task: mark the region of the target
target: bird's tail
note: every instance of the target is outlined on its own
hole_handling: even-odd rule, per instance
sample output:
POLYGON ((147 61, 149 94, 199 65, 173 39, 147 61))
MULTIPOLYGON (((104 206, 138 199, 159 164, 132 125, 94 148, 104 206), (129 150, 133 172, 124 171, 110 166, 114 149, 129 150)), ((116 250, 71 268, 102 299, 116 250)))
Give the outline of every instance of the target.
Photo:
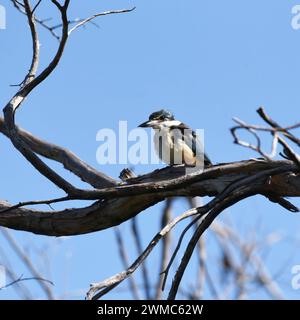
POLYGON ((213 164, 209 157, 205 154, 204 155, 204 165, 207 166, 211 166, 213 164))

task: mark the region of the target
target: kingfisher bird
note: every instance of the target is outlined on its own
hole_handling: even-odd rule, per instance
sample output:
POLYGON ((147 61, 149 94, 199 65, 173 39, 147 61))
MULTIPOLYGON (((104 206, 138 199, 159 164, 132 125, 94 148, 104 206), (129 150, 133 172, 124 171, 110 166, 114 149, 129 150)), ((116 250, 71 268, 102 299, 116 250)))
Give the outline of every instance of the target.
POLYGON ((155 130, 154 141, 155 150, 161 160, 170 166, 184 164, 188 166, 196 166, 204 162, 204 167, 212 165, 212 163, 208 156, 204 152, 203 147, 195 132, 182 122, 175 119, 173 114, 169 111, 164 109, 154 112, 149 116, 149 120, 139 125, 139 127, 145 128, 150 127, 155 130))

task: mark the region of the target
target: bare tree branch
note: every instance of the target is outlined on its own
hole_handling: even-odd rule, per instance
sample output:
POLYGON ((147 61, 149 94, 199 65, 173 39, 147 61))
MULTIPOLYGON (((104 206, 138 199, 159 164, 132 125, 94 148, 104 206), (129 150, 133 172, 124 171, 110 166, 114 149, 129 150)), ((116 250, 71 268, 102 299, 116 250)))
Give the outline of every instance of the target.
MULTIPOLYGON (((73 173, 77 176, 83 181, 88 183, 96 188, 100 188, 112 186, 116 185, 116 181, 103 173, 100 172, 88 164, 83 161, 77 156, 67 149, 51 143, 49 143, 41 139, 34 136, 30 133, 16 126, 16 131, 17 129, 19 135, 32 151, 46 158, 56 161, 60 163, 68 170, 73 173)), ((9 133, 4 123, 4 119, 0 117, 0 132, 9 138, 9 133)))
POLYGON ((136 7, 134 7, 130 9, 114 10, 107 11, 95 14, 85 19, 84 19, 77 24, 69 30, 68 35, 69 35, 78 28, 85 25, 87 23, 98 17, 107 15, 114 14, 127 13, 132 11, 135 10, 136 7))
MULTIPOLYGON (((36 23, 45 29, 58 41, 60 41, 61 37, 54 31, 64 26, 63 25, 62 23, 59 23, 54 25, 50 25, 45 22, 47 22, 53 19, 49 18, 45 19, 41 19, 37 17, 35 17, 35 19, 36 23)), ((21 13, 25 15, 26 15, 26 12, 24 8, 24 5, 14 0, 11 0, 11 1, 16 9, 21 13)), ((69 26, 74 24, 78 24, 86 19, 76 18, 75 19, 69 20, 68 21, 69 26)), ((40 0, 32 10, 33 14, 41 3, 41 0, 40 0)), ((97 27, 100 27, 93 21, 89 21, 89 23, 97 27)), ((16 85, 11 85, 14 86, 20 86, 20 84, 16 85)))
POLYGON ((56 54, 55 56, 48 66, 36 77, 34 77, 38 66, 39 52, 38 50, 39 46, 35 25, 34 17, 32 14, 28 1, 25 1, 25 8, 28 18, 32 35, 33 51, 32 63, 28 73, 25 77, 25 81, 20 89, 7 104, 3 110, 4 114, 4 120, 8 135, 11 141, 17 150, 42 174, 57 186, 67 193, 71 193, 75 189, 73 186, 51 169, 40 159, 34 153, 26 144, 19 135, 15 123, 15 113, 17 109, 32 90, 48 77, 56 67, 60 60, 66 44, 68 36, 68 27, 67 10, 70 0, 66 0, 62 7, 57 1, 52 0, 59 10, 61 14, 61 18, 63 23, 62 38, 56 54))
POLYGON ((285 155, 296 164, 299 168, 300 170, 300 158, 298 154, 280 137, 278 137, 278 139, 279 143, 283 146, 285 155))
MULTIPOLYGON (((255 130, 259 130, 254 128, 254 126, 249 125, 242 121, 234 117, 234 121, 238 123, 238 126, 231 128, 231 134, 233 135, 234 139, 234 143, 253 150, 260 154, 261 155, 266 159, 270 161, 273 159, 276 154, 278 141, 278 136, 276 132, 272 132, 273 134, 272 148, 270 153, 268 154, 262 150, 261 145, 261 140, 259 136, 256 132, 255 130), (245 129, 249 132, 255 137, 256 141, 256 145, 254 145, 248 142, 241 140, 238 136, 236 132, 236 131, 241 129, 245 129)), ((263 132, 265 128, 260 128, 258 129, 260 130, 263 129, 263 132)))
MULTIPOLYGON (((10 279, 12 281, 13 281, 18 278, 18 277, 14 270, 13 266, 10 262, 9 259, 3 249, 0 247, 1 260, 1 264, 5 267, 6 273, 10 279)), ((32 300, 33 298, 33 296, 29 289, 27 288, 23 282, 18 282, 13 288, 18 295, 22 298, 26 300, 32 300)))
MULTIPOLYGON (((57 186, 69 194, 75 193, 76 189, 69 183, 50 168, 40 159, 35 154, 18 133, 15 123, 15 112, 30 92, 48 77, 56 67, 61 59, 69 34, 68 25, 69 27, 69 21, 67 16, 67 12, 70 0, 65 0, 63 6, 57 0, 52 0, 52 2, 57 8, 60 11, 62 24, 62 35, 56 54, 48 66, 36 77, 35 76, 37 69, 39 57, 39 46, 38 37, 35 25, 35 19, 28 0, 24 1, 24 9, 28 19, 32 36, 33 50, 32 63, 29 71, 26 76, 21 88, 4 108, 4 123, 6 130, 6 134, 10 139, 14 145, 23 155, 37 170, 51 181, 57 186)), ((20 3, 13 1, 16 7, 20 9, 20 3)), ((111 14, 115 12, 107 12, 102 14, 111 14)), ((116 11, 116 13, 122 13, 117 11, 116 11)))
MULTIPOLYGON (((169 299, 175 299, 183 274, 190 259, 195 246, 201 235, 221 212, 228 207, 241 200, 260 192, 261 188, 264 184, 266 179, 273 170, 271 170, 240 180, 236 181, 230 185, 220 194, 206 205, 200 208, 190 210, 179 217, 179 221, 188 214, 188 216, 197 214, 201 217, 206 214, 207 215, 197 229, 188 246, 181 263, 175 275, 169 295, 169 299), (263 178, 265 180, 260 180, 259 178, 263 178)), ((130 268, 100 283, 92 285, 90 290, 87 295, 87 299, 97 299, 99 298, 114 288, 135 271, 144 260, 165 233, 164 229, 160 233, 156 235, 140 257, 138 258, 130 268), (100 292, 96 294, 97 290, 100 292)), ((174 224, 175 219, 172 224, 166 226, 168 233, 171 229, 170 225, 173 227, 177 222, 174 224)))
POLYGON ((37 200, 22 202, 20 202, 17 204, 7 208, 8 209, 0 210, 0 214, 8 212, 25 206, 36 205, 44 204, 46 205, 50 205, 54 203, 61 202, 69 200, 73 199, 72 198, 68 196, 64 196, 66 197, 62 197, 48 200, 37 200))
MULTIPOLYGON (((119 251, 119 254, 121 258, 123 265, 124 268, 127 269, 129 265, 128 260, 128 256, 124 245, 124 241, 121 233, 117 226, 115 229, 115 234, 119 251)), ((134 278, 130 276, 129 280, 129 284, 131 293, 133 294, 133 298, 136 300, 140 300, 140 296, 137 284, 136 283, 134 278)))
MULTIPOLYGON (((171 234, 169 233, 165 235, 165 236, 162 240, 161 258, 160 265, 160 272, 156 290, 156 297, 155 295, 156 300, 160 300, 162 296, 162 292, 164 287, 164 278, 162 275, 166 269, 168 265, 169 254, 171 247, 171 234)), ((171 221, 171 212, 173 200, 172 198, 168 198, 166 201, 164 210, 163 211, 161 221, 161 229, 171 221)), ((197 207, 195 206, 190 209, 197 207)))
POLYGON ((34 13, 40 4, 41 4, 42 0, 38 0, 36 4, 32 10, 32 15, 34 13))
POLYGON ((202 216, 200 215, 198 216, 197 216, 185 227, 180 236, 176 246, 174 250, 170 259, 165 268, 162 272, 163 277, 162 280, 162 290, 164 291, 166 283, 170 270, 177 255, 181 246, 183 241, 186 234, 191 228, 191 227, 197 223, 202 216))
MULTIPOLYGON (((38 35, 36 28, 35 16, 34 15, 34 10, 32 10, 30 5, 29 0, 24 0, 24 6, 26 14, 28 19, 28 23, 30 27, 32 39, 33 51, 31 66, 30 65, 29 71, 25 78, 23 82, 23 86, 26 86, 34 78, 38 68, 39 62, 39 50, 40 46, 39 42, 38 35)), ((39 1, 34 9, 38 6, 40 2, 39 1)))
MULTIPOLYGON (((197 272, 197 278, 198 280, 197 287, 194 293, 192 293, 192 296, 194 300, 201 300, 204 295, 204 291, 207 274, 206 269, 206 257, 207 259, 206 250, 206 245, 204 237, 201 237, 199 240, 197 245, 198 249, 198 254, 199 266, 197 272)), ((188 203, 191 208, 195 207, 199 207, 202 202, 202 198, 199 202, 197 198, 187 198, 188 203)), ((196 232, 198 225, 199 227, 199 220, 197 220, 193 225, 196 232)))
POLYGON ((52 282, 46 279, 33 277, 23 277, 23 275, 20 276, 20 277, 6 285, 2 287, 0 287, 0 290, 2 290, 14 285, 15 285, 20 282, 27 281, 31 280, 42 281, 46 282, 52 285, 55 285, 52 282))
MULTIPOLYGON (((24 230, 36 233, 59 236, 81 234, 101 230, 115 226, 129 219, 149 207, 171 196, 216 196, 223 190, 228 189, 233 182, 242 179, 255 176, 258 182, 265 182, 265 176, 272 177, 262 186, 260 193, 264 195, 269 193, 275 196, 286 197, 295 197, 300 195, 300 178, 292 172, 298 170, 291 161, 276 161, 268 162, 251 160, 211 167, 198 175, 186 176, 183 168, 165 168, 147 175, 132 179, 133 185, 128 184, 120 187, 97 190, 96 195, 92 190, 92 197, 103 199, 90 206, 79 209, 70 209, 49 212, 45 211, 19 208, 0 214, 0 225, 20 230, 24 230), (173 179, 168 178, 173 175, 173 179)), ((12 206, 4 201, 0 201, 0 211, 6 210, 12 206)), ((78 199, 91 198, 89 193, 75 198, 78 199)))
MULTIPOLYGON (((141 237, 138 228, 136 217, 134 217, 131 224, 133 237, 137 251, 139 257, 143 252, 142 243, 141 237)), ((144 262, 141 266, 142 276, 143 280, 144 290, 146 297, 147 301, 151 299, 151 287, 146 262, 144 262)))
MULTIPOLYGON (((9 232, 9 231, 4 228, 1 228, 1 232, 18 256, 24 263, 33 276, 38 282, 48 299, 53 300, 54 296, 52 291, 48 284, 47 283, 46 284, 44 279, 37 270, 32 263, 28 257, 19 246, 12 235, 9 232)), ((52 284, 52 282, 48 281, 47 282, 52 284)))
MULTIPOLYGON (((254 252, 255 245, 249 247, 249 241, 243 240, 239 234, 234 230, 227 225, 219 223, 214 223, 212 226, 212 230, 220 237, 226 242, 230 241, 238 248, 240 253, 245 256, 244 261, 246 261, 248 265, 250 264, 254 270, 255 274, 254 279, 249 277, 249 281, 258 281, 259 285, 260 283, 264 289, 272 299, 280 300, 283 299, 283 295, 274 280, 274 277, 272 277, 267 269, 265 264, 258 255, 258 254, 254 252)), ((245 269, 246 263, 239 268, 245 269)), ((237 271, 241 272, 242 270, 237 271)))
POLYGON ((299 124, 285 128, 280 126, 278 123, 273 120, 266 114, 264 109, 261 106, 257 111, 257 112, 265 122, 266 122, 273 128, 277 131, 279 131, 283 133, 285 137, 297 144, 300 148, 300 139, 293 135, 289 132, 287 131, 297 128, 299 128, 299 124))
POLYGON ((168 300, 175 300, 178 290, 180 284, 184 273, 189 262, 195 247, 199 239, 204 232, 211 224, 214 220, 222 211, 235 203, 252 195, 255 193, 253 186, 247 186, 245 187, 241 187, 235 191, 235 193, 230 195, 225 199, 214 206, 214 207, 207 215, 201 223, 192 237, 186 249, 178 269, 177 270, 174 277, 170 291, 169 290, 168 300))
POLYGON ((192 209, 177 217, 173 220, 167 225, 158 233, 154 237, 143 252, 137 259, 127 270, 120 273, 110 278, 98 283, 91 284, 91 287, 87 294, 87 299, 89 300, 93 299, 94 300, 99 298, 113 289, 126 279, 133 273, 136 271, 136 270, 147 257, 162 238, 168 233, 181 221, 193 215, 197 214, 197 209, 192 209))

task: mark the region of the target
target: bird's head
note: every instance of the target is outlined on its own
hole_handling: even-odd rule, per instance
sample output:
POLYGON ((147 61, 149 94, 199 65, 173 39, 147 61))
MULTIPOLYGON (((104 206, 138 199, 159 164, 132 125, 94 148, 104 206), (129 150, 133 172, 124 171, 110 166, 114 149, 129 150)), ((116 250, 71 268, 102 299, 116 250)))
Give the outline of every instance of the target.
POLYGON ((147 127, 151 127, 152 128, 157 129, 161 128, 164 124, 166 124, 171 121, 175 121, 174 116, 170 111, 162 109, 162 110, 153 113, 149 116, 149 120, 139 125, 139 127, 143 127, 143 128, 147 127))

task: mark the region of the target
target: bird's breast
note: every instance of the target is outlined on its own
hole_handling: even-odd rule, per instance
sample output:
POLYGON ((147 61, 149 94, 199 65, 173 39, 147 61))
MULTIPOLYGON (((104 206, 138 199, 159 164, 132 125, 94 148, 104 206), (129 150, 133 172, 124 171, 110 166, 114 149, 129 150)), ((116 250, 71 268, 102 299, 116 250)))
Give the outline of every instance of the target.
POLYGON ((171 129, 165 128, 167 129, 156 130, 154 137, 154 142, 155 150, 158 156, 161 160, 167 164, 182 164, 184 163, 190 165, 195 165, 195 156, 192 150, 184 141, 184 136, 177 133, 175 134, 171 129))

